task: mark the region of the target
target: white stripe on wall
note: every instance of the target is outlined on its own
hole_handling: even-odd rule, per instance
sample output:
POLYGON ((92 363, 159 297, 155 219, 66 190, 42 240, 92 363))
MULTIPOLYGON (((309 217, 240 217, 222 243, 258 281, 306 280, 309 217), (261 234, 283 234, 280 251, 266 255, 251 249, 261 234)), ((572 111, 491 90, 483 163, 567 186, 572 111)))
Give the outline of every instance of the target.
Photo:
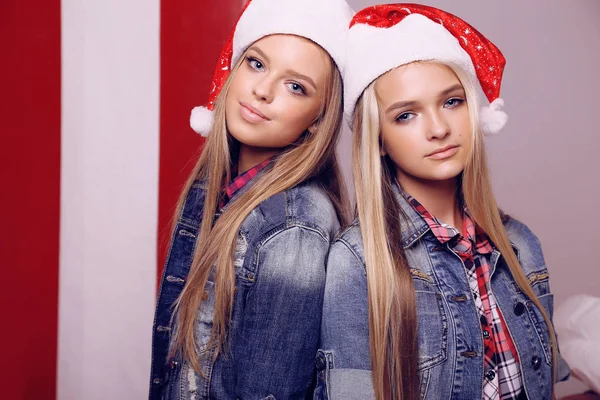
POLYGON ((146 397, 148 387, 152 321, 155 301, 159 118, 159 72, 160 0, 62 0, 62 126, 61 215, 58 386, 58 399, 138 399, 146 397))

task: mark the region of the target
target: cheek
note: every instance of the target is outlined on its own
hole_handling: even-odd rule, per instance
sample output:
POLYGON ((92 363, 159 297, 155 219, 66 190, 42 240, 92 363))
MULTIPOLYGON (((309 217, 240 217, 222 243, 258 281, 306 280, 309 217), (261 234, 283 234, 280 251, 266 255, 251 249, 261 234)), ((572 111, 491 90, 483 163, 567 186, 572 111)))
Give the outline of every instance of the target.
POLYGON ((238 85, 239 87, 239 81, 238 79, 234 79, 229 86, 225 101, 226 111, 230 111, 232 107, 236 104, 237 104, 240 91, 238 85))
POLYGON ((278 110, 282 120, 285 124, 304 130, 309 127, 312 122, 316 119, 320 106, 319 102, 312 101, 312 99, 308 100, 296 99, 289 95, 283 97, 278 110))
POLYGON ((235 99, 243 90, 245 82, 246 82, 241 75, 244 75, 242 74, 236 74, 236 76, 231 82, 228 90, 227 97, 226 101, 235 101, 235 99))
POLYGON ((396 127, 388 127, 382 131, 382 136, 384 149, 394 161, 409 159, 415 144, 410 140, 410 136, 396 127))
POLYGON ((464 107, 458 115, 454 124, 460 134, 459 135, 463 140, 470 139, 471 135, 471 125, 468 107, 464 107))

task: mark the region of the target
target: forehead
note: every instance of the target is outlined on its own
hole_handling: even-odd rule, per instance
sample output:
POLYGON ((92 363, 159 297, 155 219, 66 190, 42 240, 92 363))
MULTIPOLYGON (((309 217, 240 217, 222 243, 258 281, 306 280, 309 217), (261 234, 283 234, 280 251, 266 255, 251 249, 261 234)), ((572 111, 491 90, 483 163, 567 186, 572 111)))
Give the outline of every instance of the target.
POLYGON ((452 86, 460 83, 459 79, 450 67, 439 63, 431 62, 416 62, 401 66, 385 73, 377 79, 375 86, 376 93, 379 99, 385 102, 390 101, 423 101, 433 97, 437 97, 440 93, 452 86))

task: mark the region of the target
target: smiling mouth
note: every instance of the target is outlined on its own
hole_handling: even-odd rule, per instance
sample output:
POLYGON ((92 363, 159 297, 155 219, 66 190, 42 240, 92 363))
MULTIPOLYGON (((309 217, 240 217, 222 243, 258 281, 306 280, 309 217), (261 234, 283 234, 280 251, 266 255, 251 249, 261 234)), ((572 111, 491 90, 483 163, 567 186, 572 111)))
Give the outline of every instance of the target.
POLYGON ((451 157, 455 155, 458 150, 459 146, 455 145, 451 145, 437 150, 427 155, 428 156, 425 157, 439 160, 451 157))
POLYGON ((269 121, 270 119, 261 112, 256 108, 247 103, 240 102, 240 113, 243 118, 247 121, 251 123, 257 123, 269 121))

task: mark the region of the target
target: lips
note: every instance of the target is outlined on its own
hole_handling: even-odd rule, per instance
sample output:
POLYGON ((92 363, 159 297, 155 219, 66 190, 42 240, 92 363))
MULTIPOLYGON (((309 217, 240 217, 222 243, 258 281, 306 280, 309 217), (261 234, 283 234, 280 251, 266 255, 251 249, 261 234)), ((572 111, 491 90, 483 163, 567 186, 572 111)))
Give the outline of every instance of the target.
POLYGON ((243 118, 247 120, 248 122, 255 123, 269 121, 270 119, 259 110, 255 107, 249 104, 244 102, 240 102, 240 112, 243 118))
POLYGON ((436 159, 442 159, 450 157, 454 155, 458 150, 459 146, 455 145, 451 145, 441 148, 440 148, 429 154, 425 157, 428 157, 436 159))

